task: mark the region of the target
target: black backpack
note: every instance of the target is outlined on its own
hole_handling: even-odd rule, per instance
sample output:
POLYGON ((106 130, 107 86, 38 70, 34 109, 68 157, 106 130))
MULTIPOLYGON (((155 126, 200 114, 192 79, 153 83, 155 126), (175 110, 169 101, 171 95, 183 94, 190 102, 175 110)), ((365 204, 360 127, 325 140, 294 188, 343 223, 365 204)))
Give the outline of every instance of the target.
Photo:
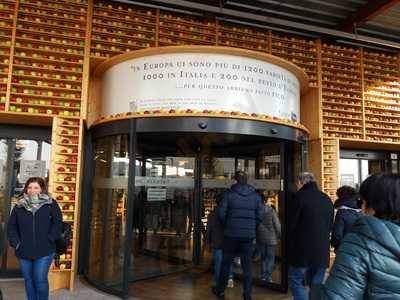
POLYGON ((57 255, 61 255, 66 253, 71 239, 72 237, 72 229, 71 225, 65 222, 62 222, 62 231, 60 237, 55 241, 56 247, 56 253, 57 255))

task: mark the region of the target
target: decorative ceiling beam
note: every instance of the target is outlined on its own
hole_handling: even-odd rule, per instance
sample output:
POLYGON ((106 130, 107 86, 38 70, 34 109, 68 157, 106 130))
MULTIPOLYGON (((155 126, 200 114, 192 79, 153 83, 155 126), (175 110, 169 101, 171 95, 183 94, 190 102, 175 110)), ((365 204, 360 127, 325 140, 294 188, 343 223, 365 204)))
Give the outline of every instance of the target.
POLYGON ((339 38, 377 45, 391 48, 400 49, 400 43, 398 42, 388 40, 364 35, 345 32, 334 29, 330 29, 318 26, 305 24, 273 17, 264 16, 248 12, 233 10, 225 7, 221 8, 214 6, 196 3, 186 0, 115 0, 119 2, 134 4, 150 7, 161 7, 165 9, 169 7, 206 12, 214 14, 220 19, 243 20, 248 21, 248 24, 256 26, 259 25, 270 26, 272 25, 277 28, 291 28, 301 34, 305 32, 323 35, 330 35, 339 38))
POLYGON ((364 24, 375 17, 383 13, 398 3, 400 3, 400 0, 368 0, 365 4, 360 7, 356 12, 352 14, 340 24, 338 25, 337 30, 348 32, 353 32, 355 28, 359 26, 364 24))

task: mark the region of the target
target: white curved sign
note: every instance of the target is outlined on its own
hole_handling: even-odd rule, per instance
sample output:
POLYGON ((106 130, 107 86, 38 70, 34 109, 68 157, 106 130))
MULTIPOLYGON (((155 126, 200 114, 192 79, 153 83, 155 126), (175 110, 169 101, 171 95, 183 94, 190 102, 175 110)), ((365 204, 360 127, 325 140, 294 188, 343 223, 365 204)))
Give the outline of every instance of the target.
POLYGON ((265 61, 240 56, 220 54, 202 53, 174 53, 147 56, 127 60, 113 66, 104 73, 102 83, 102 116, 131 112, 141 112, 158 110, 163 111, 197 111, 202 112, 217 111, 263 114, 275 117, 299 121, 300 111, 300 83, 296 76, 284 68, 265 61))

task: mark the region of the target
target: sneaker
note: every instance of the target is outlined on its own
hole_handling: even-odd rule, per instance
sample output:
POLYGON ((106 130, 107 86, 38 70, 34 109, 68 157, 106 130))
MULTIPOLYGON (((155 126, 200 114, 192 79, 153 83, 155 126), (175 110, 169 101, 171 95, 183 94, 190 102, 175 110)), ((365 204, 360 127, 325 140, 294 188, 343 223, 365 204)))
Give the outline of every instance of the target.
POLYGON ((233 279, 229 279, 227 285, 228 288, 233 288, 234 287, 234 283, 233 279))
POLYGON ((211 289, 213 294, 220 300, 224 300, 224 293, 220 293, 218 292, 216 287, 212 287, 212 289, 211 289))

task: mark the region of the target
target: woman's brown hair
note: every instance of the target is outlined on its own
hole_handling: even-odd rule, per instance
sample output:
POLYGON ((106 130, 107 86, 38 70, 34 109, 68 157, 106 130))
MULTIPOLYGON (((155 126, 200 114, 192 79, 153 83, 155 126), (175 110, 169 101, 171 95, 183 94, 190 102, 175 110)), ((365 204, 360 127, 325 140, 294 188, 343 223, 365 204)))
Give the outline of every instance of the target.
POLYGON ((41 188, 41 193, 47 193, 47 187, 46 183, 44 179, 40 177, 30 177, 26 182, 23 189, 22 193, 25 194, 27 193, 27 189, 30 183, 38 183, 38 184, 41 188))

